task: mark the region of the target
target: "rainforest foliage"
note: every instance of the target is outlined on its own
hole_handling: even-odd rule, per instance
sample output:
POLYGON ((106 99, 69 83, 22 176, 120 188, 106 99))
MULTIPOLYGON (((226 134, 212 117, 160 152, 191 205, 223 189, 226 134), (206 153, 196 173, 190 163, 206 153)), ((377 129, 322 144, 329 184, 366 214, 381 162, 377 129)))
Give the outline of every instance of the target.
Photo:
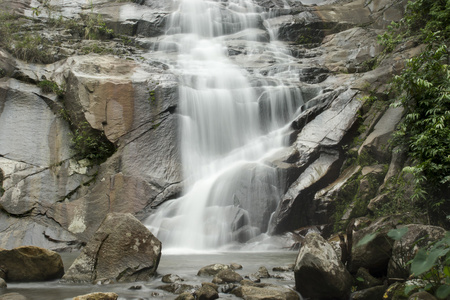
POLYGON ((387 32, 379 37, 381 44, 385 45, 388 51, 393 51, 399 42, 409 42, 415 44, 423 44, 424 48, 421 54, 408 60, 402 73, 394 78, 392 87, 397 96, 397 105, 402 105, 406 111, 406 115, 395 136, 395 143, 404 147, 409 156, 414 162, 412 167, 406 169, 414 175, 416 185, 414 196, 428 209, 445 216, 450 215, 449 185, 450 181, 450 79, 449 58, 450 18, 450 0, 418 0, 409 2, 405 16, 400 22, 392 23, 387 32))

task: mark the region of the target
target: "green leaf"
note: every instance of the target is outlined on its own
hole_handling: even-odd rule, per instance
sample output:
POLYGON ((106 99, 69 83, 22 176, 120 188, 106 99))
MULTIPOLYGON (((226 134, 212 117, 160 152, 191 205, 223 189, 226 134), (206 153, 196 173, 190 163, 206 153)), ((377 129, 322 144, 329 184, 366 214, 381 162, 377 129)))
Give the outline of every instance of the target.
POLYGON ((357 277, 356 280, 362 282, 364 282, 364 279, 360 277, 357 277))
POLYGON ((420 275, 429 270, 435 265, 437 259, 442 256, 448 253, 450 249, 450 248, 446 249, 438 248, 434 249, 428 253, 427 253, 426 249, 423 249, 423 248, 418 251, 411 264, 411 270, 416 276, 420 275))
POLYGON ((406 285, 404 290, 404 294, 407 295, 409 295, 409 293, 417 288, 417 286, 415 285, 406 285))
POLYGON ((435 294, 438 298, 443 299, 447 299, 447 298, 450 294, 450 285, 444 284, 446 285, 442 285, 437 289, 435 294))
POLYGON ((377 233, 376 232, 374 233, 368 234, 365 236, 357 243, 356 247, 359 247, 365 245, 370 242, 376 237, 377 233))
POLYGON ((406 227, 402 227, 398 229, 391 229, 387 234, 389 237, 396 241, 400 240, 408 231, 408 228, 406 227))
POLYGON ((445 265, 443 269, 443 273, 448 277, 450 278, 450 267, 447 265, 445 265))

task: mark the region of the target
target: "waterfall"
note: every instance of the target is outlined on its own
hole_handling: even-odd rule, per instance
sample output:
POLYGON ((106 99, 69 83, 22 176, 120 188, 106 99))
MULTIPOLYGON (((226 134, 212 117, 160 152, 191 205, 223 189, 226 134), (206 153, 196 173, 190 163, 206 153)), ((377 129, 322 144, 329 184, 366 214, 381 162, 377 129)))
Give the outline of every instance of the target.
POLYGON ((182 0, 174 4, 179 8, 168 19, 166 36, 159 43, 158 51, 176 53, 176 58, 169 62, 172 70, 179 77, 179 130, 185 188, 182 197, 164 203, 147 219, 146 224, 163 243, 165 248, 181 248, 195 250, 215 250, 232 245, 248 242, 269 230, 271 217, 284 191, 283 175, 267 161, 273 153, 285 146, 285 128, 303 102, 301 90, 298 85, 290 84, 291 77, 299 78, 290 71, 291 58, 286 50, 281 51, 275 44, 269 42, 269 34, 263 25, 264 11, 250 1, 238 0, 218 1, 182 0), (260 60, 269 60, 278 63, 277 67, 263 72, 258 68, 252 67, 260 60), (230 54, 234 44, 243 52, 236 56, 230 54), (243 67, 247 63, 251 66, 243 67))

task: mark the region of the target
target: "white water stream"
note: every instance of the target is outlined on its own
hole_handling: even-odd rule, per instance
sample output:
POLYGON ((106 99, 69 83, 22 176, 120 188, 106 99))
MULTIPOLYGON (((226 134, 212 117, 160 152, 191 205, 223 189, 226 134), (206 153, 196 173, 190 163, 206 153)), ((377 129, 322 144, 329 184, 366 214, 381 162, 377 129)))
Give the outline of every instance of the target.
POLYGON ((185 189, 181 198, 164 203, 146 221, 147 226, 164 244, 165 253, 170 252, 202 251, 235 249, 244 243, 264 240, 269 229, 271 216, 276 209, 283 192, 283 179, 277 170, 265 162, 274 152, 285 146, 284 129, 303 103, 301 90, 297 85, 289 83, 292 77, 297 81, 298 73, 290 73, 289 63, 292 59, 286 50, 279 48, 276 43, 268 41, 271 34, 262 24, 267 13, 250 1, 240 0, 216 1, 194 0, 182 0, 174 3, 178 8, 171 16, 167 26, 167 33, 160 43, 157 52, 176 53, 176 58, 168 62, 172 70, 179 78, 179 128, 185 189), (228 55, 232 43, 238 44, 243 54, 233 58, 228 55), (261 61, 264 66, 277 65, 273 69, 262 74, 258 68, 252 68, 261 61))

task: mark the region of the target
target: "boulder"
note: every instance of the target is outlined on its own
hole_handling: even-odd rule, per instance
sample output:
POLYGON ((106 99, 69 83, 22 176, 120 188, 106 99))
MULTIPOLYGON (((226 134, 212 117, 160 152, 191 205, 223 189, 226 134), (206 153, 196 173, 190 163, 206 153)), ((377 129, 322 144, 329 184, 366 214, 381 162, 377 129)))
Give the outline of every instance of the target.
POLYGON ((52 280, 61 278, 64 273, 63 263, 60 255, 53 251, 33 246, 23 246, 9 250, 0 250, 0 269, 2 269, 6 275, 5 281, 10 282, 19 282, 42 281, 52 280))
POLYGON ((427 292, 426 291, 423 291, 412 294, 408 299, 409 300, 436 300, 436 297, 435 297, 427 292))
POLYGON ((399 220, 395 218, 383 217, 375 221, 367 227, 355 232, 353 236, 353 242, 351 260, 349 264, 349 268, 350 272, 355 273, 361 267, 365 268, 373 275, 386 275, 388 263, 391 256, 393 241, 387 234, 389 230, 395 228, 399 220), (373 239, 363 245, 357 246, 361 239, 362 239, 370 234, 374 235, 373 239))
POLYGON ((201 300, 213 300, 219 298, 219 295, 217 291, 217 286, 215 289, 211 284, 205 283, 207 284, 202 284, 202 287, 194 292, 194 295, 196 299, 201 300))
POLYGON ((175 300, 194 300, 196 299, 192 293, 188 292, 184 292, 182 293, 175 298, 175 300))
POLYGON ((361 289, 367 289, 376 286, 382 285, 382 280, 374 277, 370 274, 368 270, 364 268, 359 268, 357 272, 355 277, 359 279, 357 283, 358 288, 361 289))
POLYGON ((242 277, 241 275, 240 275, 236 272, 230 269, 225 269, 227 270, 223 270, 216 274, 212 281, 212 282, 217 284, 226 283, 237 283, 244 279, 242 277))
POLYGON ((223 264, 213 264, 203 267, 198 271, 197 276, 212 276, 217 275, 220 271, 229 269, 231 268, 227 265, 223 264))
POLYGON ((299 300, 300 298, 298 294, 294 291, 288 288, 280 286, 272 285, 243 285, 233 290, 231 293, 238 297, 245 299, 258 300, 299 300))
POLYGON ((173 283, 179 281, 185 281, 182 278, 177 275, 173 274, 167 274, 162 277, 161 281, 165 283, 173 283))
POLYGON ((258 271, 259 277, 262 278, 269 278, 271 277, 266 267, 262 266, 258 269, 258 271))
POLYGON ((350 300, 378 300, 383 299, 383 296, 385 292, 386 288, 385 286, 381 285, 382 286, 377 286, 358 291, 351 294, 350 300))
POLYGON ((161 242, 138 220, 130 214, 116 213, 110 213, 106 217, 92 239, 86 245, 79 256, 68 270, 64 277, 65 280, 71 282, 93 282, 106 279, 115 282, 122 282, 145 281, 153 277, 158 266, 161 255, 161 242))
POLYGON ((230 266, 231 269, 234 270, 239 270, 243 268, 243 266, 237 263, 231 263, 230 266))
POLYGON ((74 296, 73 300, 114 300, 118 299, 118 295, 115 293, 103 293, 100 292, 96 293, 92 293, 75 297, 74 296))
POLYGON ((1 295, 0 296, 0 300, 25 300, 29 299, 19 293, 15 293, 15 292, 13 293, 9 293, 1 295))
POLYGON ((331 299, 348 299, 352 283, 352 278, 348 271, 337 256, 331 245, 326 241, 317 233, 312 233, 307 235, 297 257, 294 270, 296 290, 304 297, 308 298, 331 299))
POLYGON ((0 278, 0 289, 4 289, 7 288, 7 284, 3 278, 0 278))
POLYGON ((174 283, 160 286, 156 287, 158 289, 175 294, 182 294, 186 292, 192 293, 195 289, 195 287, 191 285, 187 284, 183 284, 176 282, 174 283))

